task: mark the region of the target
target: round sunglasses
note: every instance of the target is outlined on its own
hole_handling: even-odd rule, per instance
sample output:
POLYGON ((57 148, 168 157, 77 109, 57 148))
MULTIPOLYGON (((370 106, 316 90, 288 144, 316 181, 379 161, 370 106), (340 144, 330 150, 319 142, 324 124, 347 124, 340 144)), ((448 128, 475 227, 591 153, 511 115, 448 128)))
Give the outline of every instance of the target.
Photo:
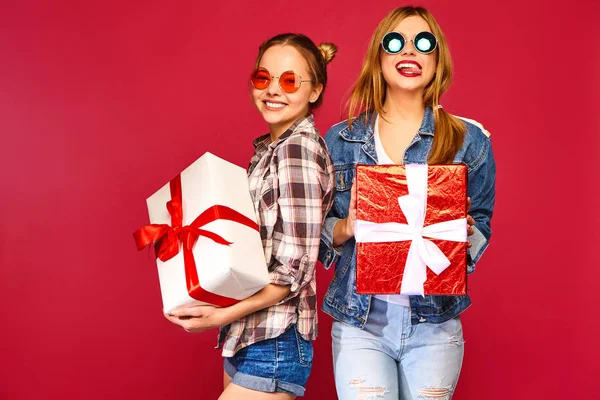
POLYGON ((389 32, 382 38, 381 45, 386 52, 390 54, 397 54, 403 49, 408 42, 412 42, 415 49, 422 54, 429 54, 434 51, 437 46, 437 38, 430 32, 423 32, 417 33, 413 40, 406 40, 402 34, 398 32, 389 32))
POLYGON ((301 76, 290 70, 284 72, 278 77, 273 77, 266 68, 260 67, 254 70, 250 76, 250 81, 254 88, 261 90, 265 89, 270 86, 272 79, 277 80, 280 88, 286 93, 294 93, 299 90, 302 82, 312 82, 312 80, 303 80, 301 76))

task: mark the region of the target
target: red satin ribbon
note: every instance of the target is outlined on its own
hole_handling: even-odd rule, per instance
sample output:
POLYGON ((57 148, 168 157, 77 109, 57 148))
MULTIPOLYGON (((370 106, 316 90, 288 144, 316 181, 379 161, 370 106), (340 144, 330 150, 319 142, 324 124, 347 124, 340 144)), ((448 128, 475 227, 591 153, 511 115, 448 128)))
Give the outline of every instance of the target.
POLYGON ((192 250, 199 236, 207 237, 220 244, 227 245, 232 244, 219 235, 199 228, 215 220, 230 220, 247 226, 258 231, 258 225, 247 217, 233 209, 222 205, 215 205, 202 212, 191 224, 183 226, 181 177, 178 175, 170 182, 171 200, 165 203, 171 217, 171 225, 165 224, 150 224, 143 227, 134 233, 134 238, 139 251, 149 244, 154 243, 157 258, 164 262, 175 256, 179 251, 179 240, 183 245, 183 250, 186 280, 189 295, 194 299, 223 307, 235 304, 238 300, 209 292, 201 287, 192 250))

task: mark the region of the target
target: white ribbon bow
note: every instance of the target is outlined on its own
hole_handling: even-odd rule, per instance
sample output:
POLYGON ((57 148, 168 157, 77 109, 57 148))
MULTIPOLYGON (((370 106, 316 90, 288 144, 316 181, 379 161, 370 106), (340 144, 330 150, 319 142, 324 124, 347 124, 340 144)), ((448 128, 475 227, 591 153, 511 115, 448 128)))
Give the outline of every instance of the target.
POLYGON ((395 222, 377 223, 361 220, 356 220, 355 231, 355 241, 360 243, 371 242, 391 242, 411 240, 400 291, 401 294, 414 295, 419 294, 424 296, 424 284, 426 280, 426 270, 427 266, 438 275, 450 265, 450 261, 434 243, 424 237, 457 242, 467 242, 467 219, 463 218, 438 223, 424 227, 427 204, 427 192, 428 168, 427 164, 409 164, 405 165, 409 194, 398 198, 399 205, 409 224, 403 224, 395 222))

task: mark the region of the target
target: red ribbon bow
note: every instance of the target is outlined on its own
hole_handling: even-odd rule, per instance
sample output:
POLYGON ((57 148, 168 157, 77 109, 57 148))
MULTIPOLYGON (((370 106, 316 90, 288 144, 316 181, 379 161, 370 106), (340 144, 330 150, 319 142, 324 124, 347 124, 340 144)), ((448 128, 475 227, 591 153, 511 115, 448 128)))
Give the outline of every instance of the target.
POLYGON ((134 238, 139 251, 149 244, 154 243, 157 258, 164 262, 175 256, 179 251, 179 242, 182 241, 185 268, 186 282, 189 295, 194 299, 223 307, 235 304, 238 300, 212 293, 207 291, 200 286, 192 249, 200 235, 211 239, 220 245, 228 245, 233 244, 217 234, 199 228, 215 220, 230 220, 247 226, 258 231, 258 225, 252 220, 235 210, 223 205, 215 205, 202 212, 191 224, 183 226, 181 177, 178 175, 170 182, 171 200, 165 203, 171 217, 171 225, 165 224, 150 224, 141 228, 134 233, 134 238))

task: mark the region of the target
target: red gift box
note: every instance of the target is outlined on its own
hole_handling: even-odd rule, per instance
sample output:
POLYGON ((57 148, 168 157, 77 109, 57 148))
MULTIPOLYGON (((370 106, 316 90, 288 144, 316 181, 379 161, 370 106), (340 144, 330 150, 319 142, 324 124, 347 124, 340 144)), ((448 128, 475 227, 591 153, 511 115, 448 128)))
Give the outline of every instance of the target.
POLYGON ((358 165, 356 171, 357 197, 357 221, 355 229, 355 236, 357 243, 357 292, 363 294, 466 295, 467 268, 467 211, 466 207, 467 189, 467 167, 463 164, 443 165, 410 164, 406 165, 358 165))

